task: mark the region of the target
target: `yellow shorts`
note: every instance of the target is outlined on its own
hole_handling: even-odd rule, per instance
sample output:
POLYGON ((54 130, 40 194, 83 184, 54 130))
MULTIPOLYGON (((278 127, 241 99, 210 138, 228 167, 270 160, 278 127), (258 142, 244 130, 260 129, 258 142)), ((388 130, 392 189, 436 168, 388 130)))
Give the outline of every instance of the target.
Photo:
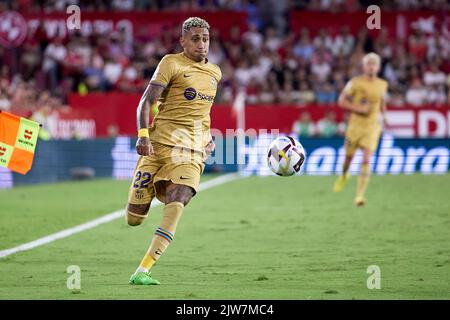
POLYGON ((355 130, 347 132, 345 138, 345 150, 348 155, 352 155, 360 148, 369 150, 373 152, 377 149, 378 144, 381 133, 381 129, 375 129, 368 131, 355 131, 355 130))
POLYGON ((152 143, 154 152, 151 156, 140 156, 136 166, 132 182, 129 190, 128 203, 140 205, 145 204, 149 204, 156 195, 158 200, 164 203, 165 199, 165 189, 167 182, 171 181, 171 183, 185 185, 191 187, 196 194, 199 187, 200 177, 204 169, 204 156, 199 152, 194 152, 190 150, 182 150, 169 146, 156 143, 152 143))

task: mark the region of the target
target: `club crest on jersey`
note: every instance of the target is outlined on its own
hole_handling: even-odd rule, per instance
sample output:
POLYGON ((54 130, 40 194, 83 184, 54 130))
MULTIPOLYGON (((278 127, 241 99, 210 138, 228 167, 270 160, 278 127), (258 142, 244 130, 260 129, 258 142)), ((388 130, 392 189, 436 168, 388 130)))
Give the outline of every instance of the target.
POLYGON ((190 88, 185 89, 184 93, 184 97, 188 100, 192 100, 196 98, 197 94, 196 90, 195 89, 190 87, 190 88))

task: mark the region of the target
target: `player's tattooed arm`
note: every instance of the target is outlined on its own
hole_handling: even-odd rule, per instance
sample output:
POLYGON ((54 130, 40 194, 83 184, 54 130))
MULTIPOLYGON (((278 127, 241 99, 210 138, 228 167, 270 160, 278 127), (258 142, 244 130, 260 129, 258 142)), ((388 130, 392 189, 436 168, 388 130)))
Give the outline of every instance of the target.
MULTIPOLYGON (((156 103, 161 95, 165 88, 159 85, 149 84, 146 89, 139 103, 137 110, 137 124, 138 130, 150 127, 149 126, 149 119, 151 107, 156 103)), ((136 143, 136 150, 139 155, 143 155, 147 156, 153 153, 153 148, 149 138, 147 137, 139 137, 136 143)))
POLYGON ((212 153, 214 150, 216 146, 212 138, 207 145, 206 144, 205 151, 207 156, 209 157, 212 153))
POLYGON ((350 111, 360 114, 364 115, 368 114, 369 110, 369 105, 366 101, 359 104, 354 104, 353 101, 352 97, 344 93, 346 92, 342 92, 339 97, 338 101, 338 105, 343 108, 350 111))

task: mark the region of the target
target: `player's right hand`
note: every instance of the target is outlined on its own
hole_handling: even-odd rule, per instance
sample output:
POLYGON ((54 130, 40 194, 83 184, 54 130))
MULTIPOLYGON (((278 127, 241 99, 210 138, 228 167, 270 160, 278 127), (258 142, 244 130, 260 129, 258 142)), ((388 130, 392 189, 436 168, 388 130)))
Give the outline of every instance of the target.
POLYGON ((368 114, 370 110, 370 106, 368 102, 367 101, 363 101, 358 105, 357 110, 358 108, 358 113, 365 115, 367 115, 368 114))
POLYGON ((136 143, 136 150, 139 155, 147 156, 153 154, 153 147, 148 137, 139 137, 136 143))

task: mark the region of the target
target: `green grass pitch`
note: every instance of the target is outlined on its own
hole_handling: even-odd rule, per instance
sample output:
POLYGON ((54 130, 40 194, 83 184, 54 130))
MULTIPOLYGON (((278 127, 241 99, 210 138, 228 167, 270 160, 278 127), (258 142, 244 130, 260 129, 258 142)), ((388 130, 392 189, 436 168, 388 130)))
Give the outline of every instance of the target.
MULTIPOLYGON (((145 224, 134 228, 126 225, 123 218, 34 249, 0 259, 0 299, 450 299, 450 176, 399 175, 395 176, 373 176, 368 192, 368 206, 356 209, 352 204, 356 178, 351 179, 345 191, 339 195, 330 192, 335 177, 300 176, 288 178, 272 177, 252 177, 240 179, 200 192, 186 208, 172 245, 154 268, 153 275, 163 283, 159 286, 144 287, 128 285, 128 280, 148 247, 154 230, 161 218, 162 206, 154 208, 145 224), (81 269, 81 291, 70 291, 66 286, 68 265, 78 265, 81 269), (366 283, 368 278, 367 267, 375 264, 381 269, 381 289, 368 290, 366 283)), ((79 224, 124 207, 129 181, 96 180, 92 181, 21 187, 0 192, 0 251, 79 224)))

